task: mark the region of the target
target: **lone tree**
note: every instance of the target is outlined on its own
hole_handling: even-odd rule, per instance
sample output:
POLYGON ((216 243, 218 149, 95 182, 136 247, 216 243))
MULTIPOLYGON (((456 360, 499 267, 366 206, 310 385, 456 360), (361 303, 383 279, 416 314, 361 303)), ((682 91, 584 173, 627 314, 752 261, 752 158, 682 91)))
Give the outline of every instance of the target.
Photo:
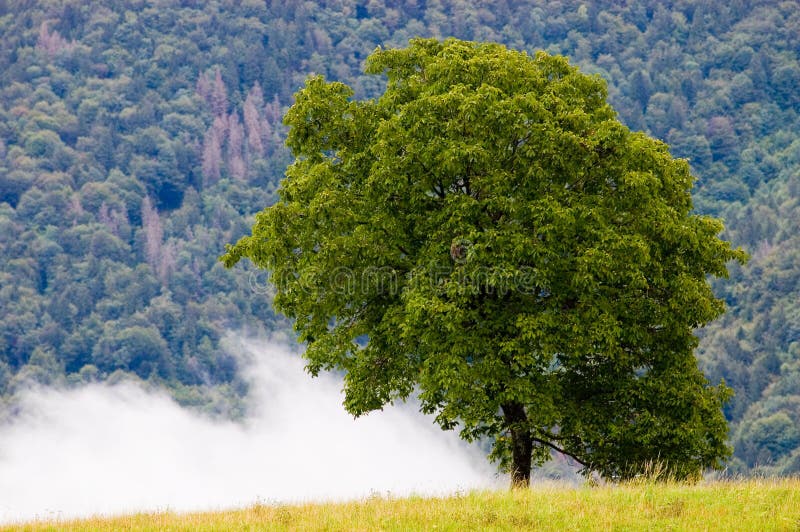
POLYGON ((334 369, 344 371, 345 408, 356 417, 417 392, 424 412, 432 414, 443 429, 457 428, 467 441, 487 436, 494 442, 492 455, 511 475, 513 486, 529 485, 531 467, 558 451, 607 478, 629 478, 656 461, 676 478, 694 478, 729 455, 721 406, 731 393, 723 384, 711 387, 697 366, 693 330, 723 313, 723 303, 712 295, 707 276, 727 276, 726 262, 746 258, 717 237, 723 227, 720 221, 691 213, 692 178, 687 161, 671 158, 666 144, 623 127, 606 101, 606 86, 599 77, 583 75, 564 58, 538 53, 534 57, 493 44, 415 39, 407 49, 377 50, 367 59, 366 73, 388 75, 387 90, 376 100, 356 101, 349 86, 311 76, 287 114, 288 144, 296 157, 281 185, 278 202, 258 214, 251 234, 229 248, 222 258, 228 268, 244 257, 270 272, 276 309, 294 319, 311 373, 334 369))

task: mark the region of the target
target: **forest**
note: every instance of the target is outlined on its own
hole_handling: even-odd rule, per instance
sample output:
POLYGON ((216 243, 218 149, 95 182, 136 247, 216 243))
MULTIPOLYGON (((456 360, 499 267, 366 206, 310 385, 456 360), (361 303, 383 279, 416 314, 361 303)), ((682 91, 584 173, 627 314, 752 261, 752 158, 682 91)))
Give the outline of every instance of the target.
POLYGON ((733 474, 783 475, 800 473, 800 94, 800 2, 765 0, 702 1, 384 0, 212 0, 205 2, 190 0, 0 0, 0 398, 0 420, 14 412, 14 393, 34 383, 65 386, 133 379, 168 390, 179 403, 217 416, 241 417, 248 391, 235 356, 224 349, 226 334, 261 336, 288 329, 289 323, 273 313, 265 275, 246 264, 227 271, 218 259, 226 244, 248 233, 255 213, 269 204, 290 160, 281 117, 310 73, 345 82, 363 99, 380 93, 384 80, 363 74, 363 60, 377 47, 403 47, 415 36, 500 42, 513 49, 567 55, 572 63, 607 80, 610 101, 624 125, 667 141, 674 156, 689 159, 695 177, 694 210, 724 219, 726 238, 752 255, 746 266, 731 264, 731 279, 714 281, 715 292, 727 303, 727 314, 699 332, 699 365, 713 384, 723 379, 736 393, 725 409, 734 453, 727 471, 733 474))

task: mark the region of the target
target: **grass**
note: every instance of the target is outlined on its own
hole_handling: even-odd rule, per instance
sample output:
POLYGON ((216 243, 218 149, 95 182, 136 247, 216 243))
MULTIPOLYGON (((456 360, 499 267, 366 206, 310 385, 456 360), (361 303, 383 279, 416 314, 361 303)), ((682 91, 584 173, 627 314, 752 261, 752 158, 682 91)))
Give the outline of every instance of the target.
POLYGON ((573 488, 557 485, 536 486, 530 490, 508 491, 480 491, 440 498, 373 498, 345 503, 260 506, 232 511, 180 514, 170 512, 68 521, 33 522, 0 529, 32 531, 137 530, 190 530, 194 531, 229 530, 551 530, 752 530, 756 531, 775 530, 800 531, 800 479, 707 482, 692 486, 685 484, 645 482, 611 486, 573 488))

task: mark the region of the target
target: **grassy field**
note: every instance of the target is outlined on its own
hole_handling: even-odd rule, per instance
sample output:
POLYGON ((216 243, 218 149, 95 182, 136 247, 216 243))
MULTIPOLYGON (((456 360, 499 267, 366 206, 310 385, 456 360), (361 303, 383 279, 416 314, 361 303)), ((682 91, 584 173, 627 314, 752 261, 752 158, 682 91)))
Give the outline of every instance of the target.
POLYGON ((777 530, 800 531, 800 479, 712 482, 691 486, 678 484, 644 483, 615 486, 571 488, 557 485, 538 486, 528 491, 498 491, 474 492, 442 498, 373 498, 347 503, 268 506, 258 505, 242 510, 188 514, 160 513, 70 521, 28 523, 0 529, 5 530, 158 530, 404 530, 747 530, 777 530))

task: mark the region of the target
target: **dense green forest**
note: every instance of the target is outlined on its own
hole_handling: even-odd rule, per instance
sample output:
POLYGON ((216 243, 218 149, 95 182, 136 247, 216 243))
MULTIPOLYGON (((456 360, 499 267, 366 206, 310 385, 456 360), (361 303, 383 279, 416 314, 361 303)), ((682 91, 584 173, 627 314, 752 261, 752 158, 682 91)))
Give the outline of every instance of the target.
POLYGON ((345 81, 363 98, 382 90, 382 78, 362 75, 362 61, 377 45, 402 47, 414 36, 496 41, 517 49, 565 54, 583 70, 607 79, 610 99, 625 125, 668 141, 674 155, 689 158, 696 176, 695 209, 725 219, 727 238, 753 255, 746 267, 733 266, 730 280, 715 281, 715 290, 728 303, 728 314, 700 332, 699 363, 713 383, 723 378, 737 393, 726 409, 735 450, 731 472, 800 473, 800 90, 800 2, 767 0, 586 1, 338 0, 311 2, 288 0, 120 0, 0 0, 0 387, 8 412, 15 392, 33 382, 63 384, 134 378, 168 388, 181 403, 223 415, 238 415, 247 389, 233 356, 220 345, 225 333, 259 335, 288 325, 273 314, 263 275, 245 266, 226 271, 217 260, 225 245, 248 232, 255 212, 269 204, 289 158, 281 118, 308 73, 345 81))

